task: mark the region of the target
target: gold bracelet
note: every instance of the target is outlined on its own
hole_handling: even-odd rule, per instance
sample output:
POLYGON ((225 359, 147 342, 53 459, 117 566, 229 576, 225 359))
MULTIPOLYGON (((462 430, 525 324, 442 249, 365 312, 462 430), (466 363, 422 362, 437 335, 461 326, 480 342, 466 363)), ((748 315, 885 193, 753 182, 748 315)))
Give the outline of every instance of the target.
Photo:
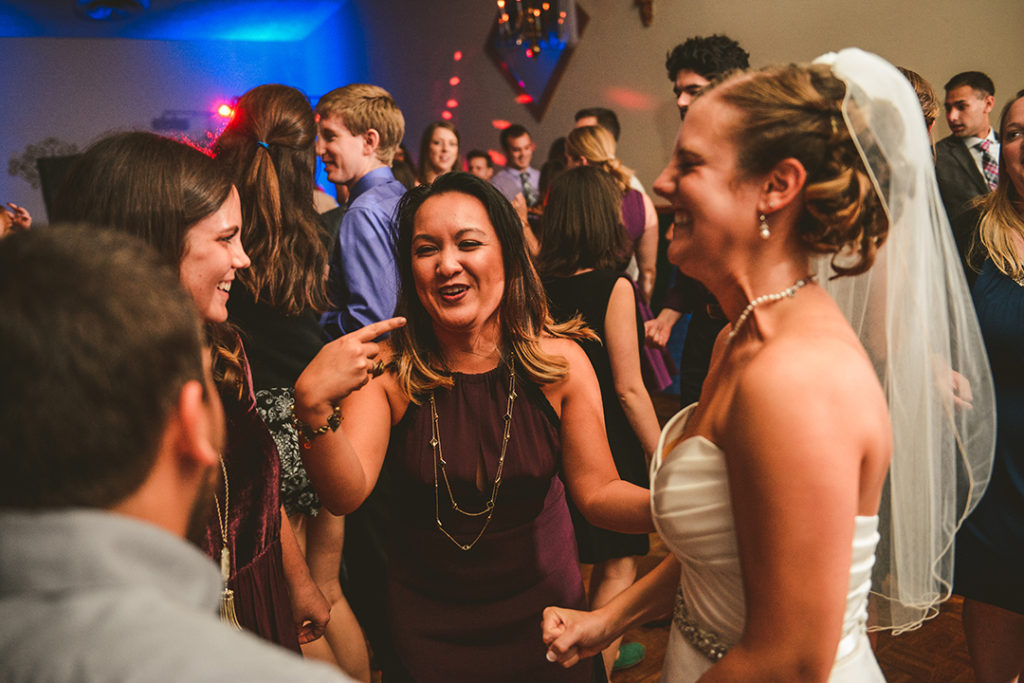
POLYGON ((329 430, 333 432, 337 430, 340 425, 342 420, 340 404, 334 406, 331 414, 324 425, 315 429, 296 416, 295 409, 295 404, 291 403, 290 408, 292 419, 292 423, 297 433, 299 443, 303 448, 307 449, 311 448, 311 442, 317 437, 325 433, 329 430))

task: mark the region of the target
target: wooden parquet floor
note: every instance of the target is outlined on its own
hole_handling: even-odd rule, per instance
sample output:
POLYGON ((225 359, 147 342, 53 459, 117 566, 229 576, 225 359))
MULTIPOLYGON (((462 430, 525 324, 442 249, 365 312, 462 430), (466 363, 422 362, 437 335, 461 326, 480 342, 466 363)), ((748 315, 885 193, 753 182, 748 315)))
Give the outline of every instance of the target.
MULTIPOLYGON (((962 600, 956 596, 943 605, 939 615, 915 631, 897 636, 879 634, 875 646, 876 656, 889 683, 974 683, 960 620, 962 600)), ((668 639, 669 623, 655 625, 646 625, 630 630, 625 637, 625 641, 639 641, 645 645, 647 653, 646 659, 633 668, 612 674, 612 683, 644 683, 658 681, 668 639)), ((657 534, 651 534, 651 552, 641 560, 639 568, 642 575, 658 564, 668 552, 657 534)), ((678 409, 678 397, 669 395, 654 396, 656 410, 663 425, 678 409)), ((589 567, 584 567, 584 579, 589 578, 589 567)))

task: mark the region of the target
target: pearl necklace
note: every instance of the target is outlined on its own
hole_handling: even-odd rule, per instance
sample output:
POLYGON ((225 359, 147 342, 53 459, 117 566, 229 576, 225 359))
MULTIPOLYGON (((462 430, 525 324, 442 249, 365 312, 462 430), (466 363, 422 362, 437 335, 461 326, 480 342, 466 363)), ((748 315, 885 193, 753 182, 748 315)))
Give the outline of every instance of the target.
POLYGON ((793 298, 798 290, 815 280, 815 275, 810 275, 805 278, 799 279, 791 286, 777 293, 763 295, 756 298, 749 303, 741 313, 732 327, 727 337, 727 341, 731 342, 738 333, 744 323, 756 307, 768 303, 772 303, 780 300, 784 298, 793 298))

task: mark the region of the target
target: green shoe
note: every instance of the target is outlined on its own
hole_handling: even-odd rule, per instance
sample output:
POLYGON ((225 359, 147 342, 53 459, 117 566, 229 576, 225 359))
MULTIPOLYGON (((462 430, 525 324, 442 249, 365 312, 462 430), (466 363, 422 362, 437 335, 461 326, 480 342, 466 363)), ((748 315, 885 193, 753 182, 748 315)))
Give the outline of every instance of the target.
POLYGON ((644 659, 646 652, 644 645, 638 642, 621 643, 619 650, 618 655, 613 665, 613 671, 618 671, 628 669, 638 664, 644 659))

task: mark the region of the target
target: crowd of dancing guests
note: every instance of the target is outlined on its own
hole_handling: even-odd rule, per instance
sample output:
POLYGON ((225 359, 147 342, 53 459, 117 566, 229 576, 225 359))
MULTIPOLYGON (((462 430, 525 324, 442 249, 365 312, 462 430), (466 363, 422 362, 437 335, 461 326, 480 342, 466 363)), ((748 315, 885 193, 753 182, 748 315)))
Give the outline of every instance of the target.
POLYGON ((329 92, 315 106, 295 87, 265 84, 246 92, 209 152, 148 132, 113 133, 90 146, 71 167, 44 229, 16 204, 0 212, 0 366, 9 381, 0 413, 0 678, 117 680, 305 680, 464 681, 603 681, 644 659, 643 645, 622 640, 633 624, 669 619, 664 680, 883 680, 867 631, 918 627, 954 591, 965 597, 963 623, 978 681, 1010 681, 1024 672, 1024 584, 1019 571, 1024 525, 1024 362, 1024 90, 988 125, 995 87, 981 72, 960 73, 946 84, 946 116, 954 135, 928 145, 939 105, 921 76, 854 48, 802 65, 749 70, 747 53, 724 35, 690 39, 669 53, 666 65, 683 122, 667 165, 652 187, 670 207, 668 294, 655 297, 660 221, 653 200, 618 155, 619 121, 608 108, 583 108, 537 170, 531 132, 516 123, 500 131, 500 152, 464 148, 455 124, 438 120, 423 131, 415 160, 403 144, 405 119, 389 92, 357 83, 329 92), (667 336, 690 313, 681 367, 684 409, 661 428, 651 397, 670 383, 667 336), (318 214, 314 179, 318 157, 341 205, 318 214), (637 563, 656 530, 670 553, 639 580, 637 563), (586 589, 579 566, 593 565, 586 589))

